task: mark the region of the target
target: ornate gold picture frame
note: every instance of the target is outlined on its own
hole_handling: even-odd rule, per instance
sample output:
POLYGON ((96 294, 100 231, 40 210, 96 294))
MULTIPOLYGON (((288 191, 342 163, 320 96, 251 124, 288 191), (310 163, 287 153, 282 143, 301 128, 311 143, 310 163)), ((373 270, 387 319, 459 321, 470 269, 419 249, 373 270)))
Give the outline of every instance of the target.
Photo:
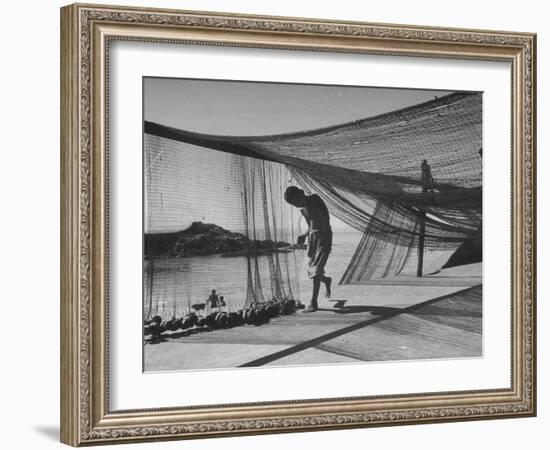
POLYGON ((536 160, 535 99, 536 77, 536 35, 528 33, 443 28, 244 15, 76 4, 61 8, 61 441, 74 446, 173 439, 187 439, 252 434, 307 431, 360 427, 535 416, 536 412, 536 270, 536 160), (350 54, 458 60, 507 62, 511 67, 511 172, 511 319, 510 387, 478 390, 397 394, 299 400, 244 402, 202 406, 185 405, 114 411, 110 404, 109 367, 109 182, 109 47, 116 41, 212 46, 350 54))

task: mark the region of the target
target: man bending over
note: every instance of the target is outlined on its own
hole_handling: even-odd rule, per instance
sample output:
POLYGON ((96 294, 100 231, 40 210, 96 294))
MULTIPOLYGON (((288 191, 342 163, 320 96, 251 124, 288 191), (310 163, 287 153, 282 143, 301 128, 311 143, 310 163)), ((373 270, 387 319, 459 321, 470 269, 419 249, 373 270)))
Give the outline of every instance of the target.
POLYGON ((325 285, 327 299, 331 294, 331 278, 326 276, 324 269, 331 251, 332 245, 332 231, 330 225, 330 218, 327 207, 324 202, 317 194, 309 195, 305 195, 304 191, 295 186, 291 186, 286 189, 284 197, 288 203, 300 209, 308 225, 308 231, 298 237, 298 244, 303 244, 307 237, 308 275, 313 281, 313 290, 310 304, 303 312, 315 312, 318 308, 317 301, 321 282, 325 285))

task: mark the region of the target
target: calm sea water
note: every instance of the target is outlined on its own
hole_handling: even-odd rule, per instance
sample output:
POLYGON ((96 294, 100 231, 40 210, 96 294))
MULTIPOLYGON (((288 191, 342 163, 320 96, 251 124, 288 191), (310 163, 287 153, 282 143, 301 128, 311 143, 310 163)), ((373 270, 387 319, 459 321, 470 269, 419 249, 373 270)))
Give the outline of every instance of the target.
MULTIPOLYGON (((191 304, 205 302, 213 288, 219 295, 223 295, 230 308, 238 309, 244 304, 247 284, 247 257, 223 257, 216 255, 180 258, 155 260, 151 271, 151 261, 146 261, 144 265, 144 287, 143 291, 144 315, 148 314, 150 307, 153 314, 159 314, 164 317, 174 314, 179 316, 187 312, 191 304)), ((350 261, 361 238, 361 232, 340 232, 334 231, 333 249, 326 267, 327 274, 337 283, 343 274, 350 261)), ((295 250, 291 252, 279 254, 285 280, 288 275, 290 279, 294 298, 302 300, 302 295, 309 296, 311 289, 311 281, 307 278, 306 265, 306 250, 295 250), (285 267, 289 269, 287 274, 285 267)), ((268 264, 268 257, 258 257, 262 288, 266 297, 271 291, 268 264)), ((416 270, 416 261, 411 261, 405 269, 404 274, 416 270)), ((426 251, 425 260, 426 267, 437 261, 426 251)), ((441 261, 441 254, 436 258, 441 261)))

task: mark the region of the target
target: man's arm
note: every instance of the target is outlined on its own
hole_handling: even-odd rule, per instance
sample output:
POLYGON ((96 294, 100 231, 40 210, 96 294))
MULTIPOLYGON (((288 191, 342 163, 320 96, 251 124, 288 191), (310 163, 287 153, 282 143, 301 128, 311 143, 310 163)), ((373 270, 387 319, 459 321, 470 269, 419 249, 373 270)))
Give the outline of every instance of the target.
POLYGON ((297 241, 298 244, 304 244, 305 241, 309 233, 310 225, 310 215, 306 212, 307 210, 307 205, 305 209, 305 211, 303 207, 300 212, 304 218, 308 226, 308 230, 300 235, 298 236, 297 241))

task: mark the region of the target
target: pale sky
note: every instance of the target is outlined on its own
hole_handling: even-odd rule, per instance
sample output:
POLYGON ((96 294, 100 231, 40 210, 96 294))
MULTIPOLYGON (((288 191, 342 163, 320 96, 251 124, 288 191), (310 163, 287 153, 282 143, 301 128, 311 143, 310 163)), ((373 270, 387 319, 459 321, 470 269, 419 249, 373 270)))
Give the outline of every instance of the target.
POLYGON ((214 134, 253 135, 273 134, 319 128, 372 116, 430 100, 451 93, 447 91, 358 87, 342 86, 202 80, 190 79, 148 78, 144 79, 144 120, 192 131, 214 134))
MULTIPOLYGON (((446 91, 270 83, 154 78, 144 78, 144 119, 164 125, 202 133, 232 135, 265 135, 320 128, 376 115, 427 101, 451 93, 446 91)), ((146 184, 154 176, 158 186, 153 195, 146 196, 146 231, 174 231, 184 229, 196 220, 213 223, 239 232, 240 218, 227 212, 240 208, 240 199, 234 188, 234 175, 230 169, 231 156, 220 152, 173 142, 167 146, 154 139, 147 139, 146 159, 146 184)), ((346 229, 346 225, 333 217, 332 222, 334 228, 346 229)))

